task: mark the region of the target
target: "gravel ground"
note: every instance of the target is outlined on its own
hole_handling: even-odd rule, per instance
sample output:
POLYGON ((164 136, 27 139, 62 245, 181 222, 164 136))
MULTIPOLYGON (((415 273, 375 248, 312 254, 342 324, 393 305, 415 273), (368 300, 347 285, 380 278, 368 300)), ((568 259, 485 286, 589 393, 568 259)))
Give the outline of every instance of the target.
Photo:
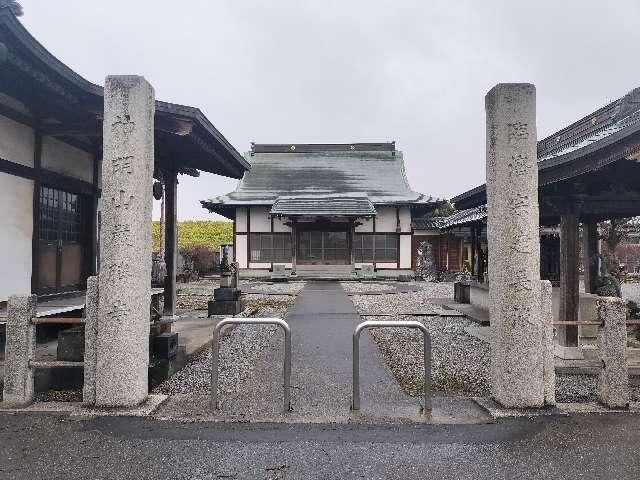
POLYGON ((421 290, 426 294, 428 298, 449 298, 453 299, 454 289, 454 282, 417 282, 413 281, 408 284, 418 287, 421 290))
MULTIPOLYGON (((490 394, 490 344, 468 334, 463 328, 476 324, 461 317, 396 317, 395 320, 418 320, 423 322, 430 331, 432 339, 432 374, 434 390, 449 395, 462 395, 485 396, 490 394)), ((369 330, 398 382, 406 393, 415 396, 421 395, 423 386, 422 343, 421 335, 418 331, 406 329, 380 329, 369 330)), ((392 295, 357 295, 350 297, 359 311, 368 311, 393 312, 404 309, 409 305, 414 309, 430 306, 429 297, 441 297, 443 284, 431 284, 436 288, 426 287, 424 291, 392 295), (436 292, 434 296, 428 293, 436 292)), ((585 402, 596 401, 597 387, 597 377, 586 375, 574 375, 558 374, 556 378, 556 394, 558 402, 585 402)), ((640 386, 633 384, 630 390, 631 400, 640 401, 640 386)), ((389 320, 394 317, 366 317, 372 320, 389 320)))
MULTIPOLYGON (((219 395, 229 395, 238 393, 238 385, 250 375, 252 367, 261 352, 268 344, 271 337, 279 332, 276 326, 248 326, 240 325, 226 330, 227 335, 224 330, 220 343, 220 350, 219 395)), ((205 393, 209 392, 211 381, 211 349, 209 348, 194 357, 188 365, 156 388, 153 392, 166 394, 205 393)), ((238 316, 261 317, 273 317, 282 318, 294 300, 289 296, 247 295, 248 304, 246 310, 238 316)))
MULTIPOLYGON (((432 348, 432 376, 434 390, 453 395, 475 395, 481 396, 489 394, 489 350, 488 345, 467 333, 464 328, 474 324, 470 321, 459 317, 396 317, 395 320, 418 320, 423 322, 431 332, 432 348)), ((381 329, 370 330, 386 362, 404 391, 411 395, 420 395, 423 387, 423 364, 422 335, 419 331, 408 329, 381 329)), ((429 289, 425 288, 423 291, 390 295, 358 295, 351 297, 358 311, 366 311, 395 312, 399 310, 406 310, 408 306, 416 310, 433 305, 429 301, 429 289)), ((437 296, 444 292, 441 284, 433 284, 437 296)), ((389 320, 391 317, 367 317, 368 320, 389 320)))
POLYGON ((213 296, 213 290, 219 286, 219 279, 204 279, 186 283, 178 283, 176 287, 176 309, 183 310, 206 309, 209 298, 213 296))
POLYGON ((274 282, 269 282, 252 280, 240 280, 240 288, 244 290, 253 290, 266 293, 274 294, 295 295, 299 293, 305 285, 305 281, 274 282))
POLYGON ((393 283, 365 282, 341 282, 341 286, 347 294, 367 292, 380 291, 385 291, 394 290, 395 288, 393 283))

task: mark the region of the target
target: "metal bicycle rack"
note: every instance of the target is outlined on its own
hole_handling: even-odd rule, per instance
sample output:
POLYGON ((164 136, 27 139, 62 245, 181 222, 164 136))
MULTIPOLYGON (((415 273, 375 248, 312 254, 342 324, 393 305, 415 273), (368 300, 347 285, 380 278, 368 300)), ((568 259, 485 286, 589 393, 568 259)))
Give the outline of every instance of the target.
POLYGON ((366 328, 392 327, 415 328, 421 331, 423 335, 424 349, 424 401, 423 414, 430 414, 432 410, 431 393, 431 338, 428 329, 421 322, 413 321, 364 321, 357 326, 353 334, 353 387, 352 410, 360 410, 360 388, 359 347, 360 333, 366 328))
POLYGON ((214 409, 219 411, 218 392, 218 375, 219 353, 219 335, 222 328, 227 325, 234 324, 276 325, 282 327, 285 335, 285 346, 284 365, 283 369, 284 373, 284 412, 291 412, 291 334, 289 326, 284 320, 277 318, 225 318, 216 325, 213 332, 212 349, 212 371, 211 394, 211 401, 214 409))

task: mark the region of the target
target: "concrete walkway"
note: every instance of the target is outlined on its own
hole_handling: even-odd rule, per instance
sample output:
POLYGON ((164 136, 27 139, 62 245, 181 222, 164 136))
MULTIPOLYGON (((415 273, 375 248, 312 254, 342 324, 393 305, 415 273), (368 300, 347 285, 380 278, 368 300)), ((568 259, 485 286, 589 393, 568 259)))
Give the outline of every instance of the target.
POLYGON ((284 342, 280 331, 273 335, 270 345, 261 354, 261 358, 252 368, 251 376, 241 383, 238 395, 221 399, 221 412, 211 411, 208 395, 178 395, 170 397, 157 413, 155 417, 169 419, 192 419, 220 421, 283 422, 298 423, 394 423, 417 422, 450 423, 483 423, 491 418, 469 398, 440 397, 434 398, 434 411, 430 418, 420 414, 421 398, 413 398, 403 393, 383 361, 378 349, 366 331, 361 334, 360 355, 361 379, 361 411, 355 412, 350 411, 352 392, 352 335, 355 327, 361 320, 353 304, 338 282, 309 282, 299 294, 294 305, 285 318, 292 330, 292 399, 293 411, 283 415, 283 387, 282 367, 284 342))
MULTIPOLYGON (((352 335, 355 327, 361 320, 354 306, 338 282, 310 282, 305 286, 286 318, 292 330, 294 373, 294 385, 298 385, 297 409, 323 416, 330 413, 349 412, 352 393, 352 335)), ((361 414, 366 415, 376 412, 376 416, 398 415, 413 417, 419 413, 420 406, 417 400, 405 395, 394 380, 389 370, 383 366, 381 357, 368 332, 363 332, 360 345, 361 381, 361 414)))

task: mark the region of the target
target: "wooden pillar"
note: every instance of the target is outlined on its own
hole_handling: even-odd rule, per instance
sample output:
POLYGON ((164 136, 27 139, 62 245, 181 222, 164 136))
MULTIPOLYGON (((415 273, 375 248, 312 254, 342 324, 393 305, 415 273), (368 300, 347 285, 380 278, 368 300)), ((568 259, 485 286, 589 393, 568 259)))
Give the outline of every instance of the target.
POLYGON ((99 172, 101 168, 101 156, 100 152, 95 152, 93 160, 93 193, 91 199, 91 206, 92 210, 90 214, 90 254, 90 261, 88 273, 88 276, 94 276, 98 274, 98 267, 99 263, 98 254, 99 247, 98 234, 99 223, 98 219, 99 187, 99 172))
POLYGON ((471 275, 475 278, 477 271, 477 262, 476 255, 477 251, 476 240, 477 242, 476 226, 472 224, 470 228, 471 242, 471 254, 470 259, 471 275))
MULTIPOLYGON (((576 215, 562 215, 560 227, 560 288, 559 321, 578 321, 579 299, 579 265, 578 219, 576 215)), ((578 326, 566 326, 558 328, 558 341, 562 347, 578 347, 578 326)))
POLYGON ((165 202, 165 255, 166 273, 164 288, 164 307, 163 316, 175 316, 176 300, 176 276, 177 254, 177 172, 170 172, 164 176, 165 186, 164 194, 166 195, 165 202))
POLYGON ((292 246, 292 270, 295 274, 296 271, 297 263, 298 240, 296 224, 295 220, 292 220, 291 223, 292 246))
POLYGON ((583 222, 583 253, 584 275, 585 293, 595 293, 596 285, 596 280, 599 274, 598 269, 599 262, 598 249, 599 243, 597 226, 597 222, 583 222))
MULTIPOLYGON (((347 242, 349 251, 348 255, 349 261, 352 266, 355 265, 354 250, 354 232, 355 228, 353 219, 349 219, 349 226, 347 242)), ((398 247, 398 259, 399 257, 399 245, 398 247)))
POLYGON ((484 227, 482 223, 480 223, 476 231, 477 238, 476 239, 477 251, 476 256, 477 254, 477 281, 484 282, 485 259, 484 253, 482 249, 482 244, 481 240, 482 236, 482 231, 484 227))
POLYGON ((39 278, 40 274, 39 270, 40 252, 40 226, 41 208, 40 204, 41 186, 41 165, 42 143, 42 133, 36 128, 34 142, 34 173, 32 206, 33 210, 32 227, 32 265, 31 288, 31 293, 37 294, 39 290, 39 278))

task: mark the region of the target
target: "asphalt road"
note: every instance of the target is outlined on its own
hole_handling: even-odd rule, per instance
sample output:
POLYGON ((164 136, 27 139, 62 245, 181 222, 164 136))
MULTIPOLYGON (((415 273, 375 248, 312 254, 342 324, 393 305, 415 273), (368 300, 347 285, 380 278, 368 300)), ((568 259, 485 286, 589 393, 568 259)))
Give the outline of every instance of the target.
POLYGON ((162 422, 150 419, 105 417, 87 420, 73 420, 65 416, 29 414, 0 414, 0 479, 310 479, 315 478, 338 479, 364 478, 369 479, 466 479, 562 478, 635 479, 640 478, 640 417, 631 415, 609 415, 509 420, 494 424, 446 426, 427 425, 403 426, 378 426, 287 424, 227 424, 162 422))

